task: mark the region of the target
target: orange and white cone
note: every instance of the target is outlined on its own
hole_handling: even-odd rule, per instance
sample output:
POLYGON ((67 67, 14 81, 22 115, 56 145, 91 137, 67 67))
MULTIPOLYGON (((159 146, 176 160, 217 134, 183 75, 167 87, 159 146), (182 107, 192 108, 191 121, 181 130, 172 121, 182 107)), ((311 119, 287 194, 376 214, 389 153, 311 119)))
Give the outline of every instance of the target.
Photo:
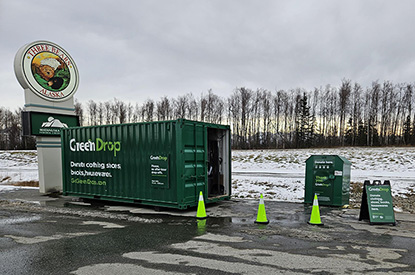
POLYGON ((316 193, 314 198, 311 215, 310 220, 308 223, 308 224, 315 225, 324 225, 321 221, 319 207, 317 195, 316 193))

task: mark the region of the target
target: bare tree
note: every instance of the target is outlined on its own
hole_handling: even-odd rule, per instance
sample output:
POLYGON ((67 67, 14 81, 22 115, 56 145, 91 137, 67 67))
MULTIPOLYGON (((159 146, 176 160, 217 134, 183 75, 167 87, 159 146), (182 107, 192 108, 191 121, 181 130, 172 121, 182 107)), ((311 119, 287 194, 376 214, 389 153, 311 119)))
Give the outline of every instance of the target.
POLYGON ((97 105, 97 124, 100 125, 104 124, 104 114, 105 110, 104 103, 100 102, 97 105))
POLYGON ((187 109, 188 118, 192 120, 197 120, 199 115, 199 106, 196 100, 193 95, 193 94, 190 93, 185 96, 187 96, 188 106, 187 104, 188 110, 187 109))
POLYGON ((358 136, 359 126, 359 122, 361 121, 362 117, 362 99, 361 99, 363 91, 360 85, 356 83, 355 83, 352 90, 350 97, 351 97, 351 108, 349 121, 348 126, 349 126, 348 133, 348 138, 349 140, 348 145, 352 145, 352 146, 356 145, 358 136))
POLYGON ((151 100, 146 100, 142 106, 141 111, 141 112, 142 121, 148 122, 153 121, 154 117, 154 113, 155 105, 153 101, 151 100))
POLYGON ((97 103, 95 101, 91 100, 90 99, 87 103, 87 107, 89 120, 89 125, 97 125, 97 121, 96 117, 97 113, 97 103))
POLYGON ((228 111, 229 122, 231 125, 233 135, 233 139, 232 139, 234 147, 239 148, 241 147, 242 139, 241 127, 240 122, 240 116, 241 112, 240 103, 240 99, 236 91, 235 91, 228 100, 228 105, 229 113, 228 111))
POLYGON ((112 108, 111 104, 112 105, 110 101, 106 101, 105 103, 104 101, 104 110, 105 124, 111 124, 112 120, 112 108))
POLYGON ((84 117, 84 113, 82 105, 76 98, 75 100, 74 106, 75 108, 75 114, 79 117, 79 121, 81 126, 83 125, 84 117))
POLYGON ((172 108, 171 107, 170 100, 166 97, 162 97, 160 101, 156 103, 156 112, 157 120, 162 121, 171 119, 172 108))
POLYGON ((202 95, 200 101, 200 117, 201 121, 204 121, 214 123, 222 123, 224 111, 223 109, 225 105, 224 101, 218 96, 213 93, 212 90, 209 90, 207 95, 202 95))
POLYGON ((378 142, 378 112, 380 97, 380 93, 381 89, 380 85, 377 81, 372 83, 372 86, 370 92, 370 97, 369 114, 369 118, 367 127, 368 131, 368 145, 371 146, 376 145, 378 142))
POLYGON ((186 118, 188 107, 188 97, 186 96, 178 96, 178 98, 173 100, 174 112, 174 117, 177 119, 182 118, 186 118))
POLYGON ((392 111, 394 111, 396 105, 395 101, 394 92, 394 88, 392 83, 388 81, 385 81, 381 89, 381 93, 380 100, 381 100, 380 107, 380 139, 381 145, 388 145, 389 141, 389 137, 391 133, 391 129, 392 111))
POLYGON ((251 133, 249 131, 249 127, 248 123, 250 118, 252 107, 251 103, 252 95, 252 91, 243 87, 237 90, 238 95, 240 98, 240 107, 241 109, 240 122, 242 141, 242 148, 247 148, 249 147, 248 140, 249 136, 251 133))
POLYGON ((117 99, 114 99, 114 110, 116 110, 116 115, 117 113, 119 123, 122 124, 127 122, 127 106, 124 102, 117 99))

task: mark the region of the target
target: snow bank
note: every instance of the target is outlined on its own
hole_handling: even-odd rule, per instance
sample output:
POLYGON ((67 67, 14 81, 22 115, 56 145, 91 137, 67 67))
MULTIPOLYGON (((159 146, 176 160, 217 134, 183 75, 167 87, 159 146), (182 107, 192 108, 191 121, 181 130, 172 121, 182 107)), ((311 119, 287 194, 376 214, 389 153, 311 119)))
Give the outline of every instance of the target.
MULTIPOLYGON (((235 198, 259 198, 259 194, 263 192, 265 199, 272 200, 302 202, 304 195, 305 161, 312 155, 339 155, 348 159, 352 163, 351 182, 362 182, 366 180, 391 180, 393 195, 405 196, 406 194, 413 193, 415 189, 415 147, 396 147, 376 148, 354 147, 346 147, 342 148, 318 149, 263 150, 233 150, 232 155, 232 193, 235 198)), ((0 192, 20 188, 10 184, 25 181, 38 181, 37 162, 37 151, 0 151, 0 192)))
POLYGON ((244 198, 258 198, 260 192, 269 200, 276 200, 302 202, 304 197, 305 161, 312 155, 340 155, 352 162, 351 181, 362 183, 366 180, 391 180, 393 195, 399 195, 404 196, 408 193, 412 193, 415 189, 415 147, 387 147, 377 148, 355 147, 344 147, 342 148, 271 150, 233 150, 232 155, 232 190, 235 197, 244 198))
POLYGON ((12 184, 20 182, 33 181, 38 181, 38 175, 37 152, 35 151, 0 151, 0 192, 13 190, 21 188, 34 188, 32 187, 22 187, 12 186, 12 184))

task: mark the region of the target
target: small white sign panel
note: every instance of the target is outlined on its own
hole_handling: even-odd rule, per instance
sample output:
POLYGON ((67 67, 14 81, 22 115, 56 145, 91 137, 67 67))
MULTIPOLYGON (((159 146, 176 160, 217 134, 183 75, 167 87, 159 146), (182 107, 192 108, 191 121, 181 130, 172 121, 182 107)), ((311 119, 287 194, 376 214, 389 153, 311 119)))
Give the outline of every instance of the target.
POLYGON ((335 176, 342 176, 343 174, 343 172, 341 171, 336 171, 334 172, 335 176))

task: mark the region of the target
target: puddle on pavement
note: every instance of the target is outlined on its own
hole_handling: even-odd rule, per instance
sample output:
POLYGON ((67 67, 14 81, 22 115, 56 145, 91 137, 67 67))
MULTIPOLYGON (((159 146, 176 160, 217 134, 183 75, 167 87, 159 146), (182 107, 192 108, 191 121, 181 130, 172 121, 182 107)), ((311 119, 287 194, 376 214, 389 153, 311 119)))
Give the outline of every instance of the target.
POLYGON ((20 217, 12 218, 0 219, 0 225, 9 225, 18 224, 27 223, 40 220, 42 219, 40 215, 32 215, 30 216, 20 217))

